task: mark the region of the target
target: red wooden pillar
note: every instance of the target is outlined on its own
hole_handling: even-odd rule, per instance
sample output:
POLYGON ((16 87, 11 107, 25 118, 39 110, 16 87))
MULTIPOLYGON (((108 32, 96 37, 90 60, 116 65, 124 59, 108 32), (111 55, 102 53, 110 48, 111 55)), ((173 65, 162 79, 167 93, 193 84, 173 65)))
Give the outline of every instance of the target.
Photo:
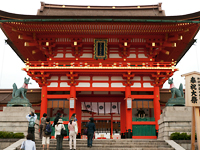
MULTIPOLYGON (((71 88, 70 88, 70 96, 71 98, 74 98, 74 108, 69 108, 69 119, 70 119, 73 113, 76 113, 76 88, 75 88, 75 85, 71 85, 71 88)), ((69 103, 71 103, 69 102, 69 103)), ((69 104, 69 105, 71 105, 69 104)))
POLYGON ((81 133, 81 121, 82 123, 81 119, 82 113, 81 107, 81 103, 78 99, 76 102, 76 115, 78 122, 78 133, 81 133))
POLYGON ((132 130, 132 107, 131 109, 127 109, 127 98, 130 98, 131 96, 131 89, 129 85, 127 87, 126 85, 125 92, 126 100, 125 104, 126 112, 126 128, 127 130, 130 129, 132 130))
POLYGON ((42 118, 44 113, 47 113, 47 86, 42 86, 41 97, 41 101, 40 114, 40 118, 42 118))
POLYGON ((120 123, 121 133, 125 133, 126 129, 126 116, 125 118, 126 114, 126 103, 125 102, 127 101, 123 100, 121 103, 120 108, 120 123))
POLYGON ((159 128, 158 121, 160 118, 160 104, 159 99, 160 101, 160 95, 159 88, 160 87, 156 86, 154 88, 154 114, 156 125, 156 131, 157 133, 159 128))

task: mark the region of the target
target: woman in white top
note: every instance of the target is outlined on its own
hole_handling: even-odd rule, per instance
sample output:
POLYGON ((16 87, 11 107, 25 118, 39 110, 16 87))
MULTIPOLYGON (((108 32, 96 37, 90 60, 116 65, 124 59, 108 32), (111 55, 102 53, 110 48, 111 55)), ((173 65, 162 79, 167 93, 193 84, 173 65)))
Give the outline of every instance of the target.
POLYGON ((36 150, 36 146, 34 141, 32 141, 33 139, 33 135, 30 133, 29 132, 26 138, 28 139, 25 141, 23 141, 22 146, 21 144, 20 150, 24 149, 25 150, 36 150))
POLYGON ((57 146, 56 150, 62 150, 62 148, 63 136, 61 134, 61 129, 63 128, 65 131, 65 127, 64 127, 62 119, 59 119, 56 125, 55 126, 55 137, 57 140, 57 146))

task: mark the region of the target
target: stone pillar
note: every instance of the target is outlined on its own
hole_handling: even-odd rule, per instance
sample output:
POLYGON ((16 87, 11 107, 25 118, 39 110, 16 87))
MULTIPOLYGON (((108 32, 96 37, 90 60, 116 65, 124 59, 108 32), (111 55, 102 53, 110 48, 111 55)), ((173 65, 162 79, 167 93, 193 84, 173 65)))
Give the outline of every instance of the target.
MULTIPOLYGON (((3 107, 3 111, 1 112, 0 113, 0 131, 16 132, 19 132, 24 133, 25 137, 27 135, 28 131, 28 122, 25 115, 30 114, 31 111, 35 112, 35 110, 33 108, 29 107, 3 107)), ((35 127, 35 138, 39 138, 39 120, 36 120, 35 127)))
POLYGON ((184 132, 189 134, 191 133, 191 129, 192 113, 192 108, 190 107, 172 106, 168 106, 163 109, 163 113, 160 115, 160 119, 158 122, 159 126, 158 139, 164 140, 168 140, 170 139, 170 135, 175 132, 184 132))

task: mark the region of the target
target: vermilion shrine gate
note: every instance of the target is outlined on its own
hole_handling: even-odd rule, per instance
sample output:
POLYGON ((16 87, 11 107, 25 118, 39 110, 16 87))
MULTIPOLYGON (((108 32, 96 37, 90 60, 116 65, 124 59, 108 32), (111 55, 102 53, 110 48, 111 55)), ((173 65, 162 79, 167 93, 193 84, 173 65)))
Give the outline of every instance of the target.
POLYGON ((49 117, 55 117, 56 111, 63 113, 67 124, 70 117, 73 113, 77 114, 79 133, 84 129, 83 122, 87 122, 89 117, 93 117, 96 121, 97 130, 108 131, 112 135, 119 131, 123 136, 128 129, 132 129, 132 138, 152 139, 157 138, 156 134, 161 111, 160 106, 160 94, 159 90, 168 78, 172 76, 174 72, 178 70, 175 66, 177 62, 181 59, 194 42, 194 38, 199 29, 199 13, 196 13, 183 16, 165 16, 164 12, 161 8, 161 4, 144 6, 112 6, 75 6, 57 5, 41 3, 41 8, 36 15, 22 15, 7 13, 0 10, 0 22, 1 28, 8 38, 7 42, 27 66, 23 69, 31 78, 37 82, 42 89, 41 98, 40 118, 43 113, 47 113, 49 117))

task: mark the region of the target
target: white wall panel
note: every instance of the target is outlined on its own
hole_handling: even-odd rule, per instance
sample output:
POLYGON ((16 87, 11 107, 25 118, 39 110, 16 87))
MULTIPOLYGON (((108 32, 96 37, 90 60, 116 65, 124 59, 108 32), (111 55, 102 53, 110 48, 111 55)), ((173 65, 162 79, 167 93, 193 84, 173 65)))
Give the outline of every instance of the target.
POLYGON ((132 79, 130 80, 132 81, 141 81, 141 77, 140 76, 136 76, 132 79))
POLYGON ((75 87, 90 87, 90 83, 83 82, 79 82, 79 84, 75 87))
POLYGON ((47 87, 58 87, 58 83, 56 82, 51 82, 51 84, 47 87))
POLYGON ((144 76, 143 79, 143 81, 154 81, 148 76, 144 76))
POLYGON ((107 83, 94 83, 93 82, 92 87, 109 87, 109 84, 107 83))
POLYGON ((60 87, 70 87, 70 84, 69 86, 67 82, 61 82, 60 85, 60 87))
POLYGON ((80 77, 76 80, 88 80, 86 81, 90 80, 90 76, 78 76, 80 77))
POLYGON ((57 55, 53 57, 56 58, 63 58, 64 57, 63 53, 57 53, 57 55))
POLYGON ((65 76, 62 76, 61 75, 60 80, 71 80, 67 78, 69 77, 65 76))
POLYGON ((93 79, 95 81, 108 81, 109 79, 109 77, 107 76, 93 76, 92 80, 93 79))
POLYGON ((121 83, 111 83, 111 87, 126 87, 121 83))
POLYGON ((109 54, 109 58, 120 58, 122 57, 118 55, 120 54, 109 54))
POLYGON ((131 54, 126 58, 136 58, 136 54, 131 54))
POLYGON ((75 58, 75 56, 74 56, 70 53, 66 53, 65 56, 67 58, 75 58))
POLYGON ((152 83, 143 83, 143 87, 155 87, 150 84, 152 83))
POLYGON ((93 54, 89 53, 83 53, 83 55, 79 57, 82 58, 93 58, 93 54))
POLYGON ((123 76, 112 76, 111 79, 111 81, 120 81, 125 80, 121 77, 123 76))
POLYGON ((130 87, 141 87, 141 83, 135 83, 130 87))
POLYGON ((145 56, 145 54, 138 54, 138 58, 147 58, 149 57, 145 56))
POLYGON ((58 76, 51 76, 51 78, 47 80, 58 80, 58 76))

